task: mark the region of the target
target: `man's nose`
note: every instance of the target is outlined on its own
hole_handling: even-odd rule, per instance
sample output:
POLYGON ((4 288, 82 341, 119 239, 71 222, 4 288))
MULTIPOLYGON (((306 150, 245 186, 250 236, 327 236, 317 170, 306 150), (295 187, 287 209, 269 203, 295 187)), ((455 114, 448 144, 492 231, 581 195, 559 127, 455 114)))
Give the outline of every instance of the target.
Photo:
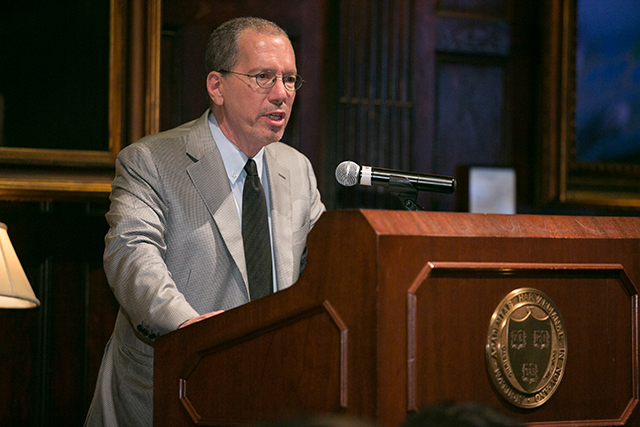
POLYGON ((270 92, 270 99, 279 101, 280 102, 284 101, 288 97, 290 93, 286 88, 283 82, 283 78, 280 76, 275 76, 276 81, 270 92))

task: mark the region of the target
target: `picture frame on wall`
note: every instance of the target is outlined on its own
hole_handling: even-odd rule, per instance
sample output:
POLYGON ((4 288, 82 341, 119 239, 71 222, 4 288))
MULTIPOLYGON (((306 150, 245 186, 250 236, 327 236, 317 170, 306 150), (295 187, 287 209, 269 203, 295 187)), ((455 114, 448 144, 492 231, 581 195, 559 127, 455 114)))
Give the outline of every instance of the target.
POLYGON ((63 0, 51 4, 35 6, 28 2, 7 4, 0 7, 0 62, 8 65, 0 77, 0 91, 4 99, 3 125, 0 143, 0 200, 30 200, 43 201, 77 199, 86 200, 107 200, 114 174, 115 158, 122 147, 145 134, 157 131, 159 87, 160 0, 133 2, 126 0, 110 0, 96 5, 63 0))
POLYGON ((546 33, 543 71, 542 134, 543 142, 543 202, 593 206, 640 207, 640 57, 637 50, 640 45, 640 11, 635 0, 616 0, 609 2, 594 0, 563 0, 549 3, 545 20, 546 33))

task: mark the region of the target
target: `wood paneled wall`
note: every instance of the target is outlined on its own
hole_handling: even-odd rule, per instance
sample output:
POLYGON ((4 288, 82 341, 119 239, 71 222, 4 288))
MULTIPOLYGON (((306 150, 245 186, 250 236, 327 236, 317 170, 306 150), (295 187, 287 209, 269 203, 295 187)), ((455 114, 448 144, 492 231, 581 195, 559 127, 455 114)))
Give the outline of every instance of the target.
POLYGON ((104 216, 107 203, 49 203, 1 202, 0 217, 8 226, 8 233, 37 297, 41 302, 40 308, 25 310, 0 310, 0 424, 10 426, 82 425, 93 390, 104 347, 112 331, 118 306, 106 282, 102 265, 102 255, 107 225, 104 216))
MULTIPOLYGON (((533 179, 529 169, 520 170, 531 153, 533 137, 512 129, 513 123, 520 129, 530 128, 535 105, 529 102, 536 86, 516 87, 511 83, 536 71, 528 68, 531 64, 517 60, 522 56, 529 58, 533 51, 538 16, 532 6, 503 1, 371 1, 342 2, 341 19, 339 106, 334 163, 348 159, 367 165, 466 178, 456 173, 471 165, 515 167, 524 190, 533 179), (517 8, 527 9, 528 15, 521 14, 517 8), (514 45, 521 51, 515 54, 514 45)), ((398 203, 380 189, 354 188, 331 188, 324 192, 335 207, 383 207, 398 208, 398 203)), ((419 201, 428 210, 454 210, 456 198, 450 195, 421 194, 419 201)), ((529 191, 522 191, 521 197, 524 204, 533 202, 529 191)))
MULTIPOLYGON (((340 23, 339 77, 336 81, 339 95, 337 101, 338 108, 337 119, 338 126, 329 164, 333 168, 343 160, 352 160, 359 164, 407 170, 413 166, 411 162, 414 136, 412 120, 414 114, 413 77, 413 2, 406 0, 389 0, 381 1, 360 0, 341 3, 340 23)), ((380 205, 398 206, 397 201, 375 191, 360 191, 350 188, 340 188, 334 181, 324 189, 323 195, 329 204, 344 207, 380 205)), ((331 175, 330 168, 324 172, 331 175)))
MULTIPOLYGON (((280 9, 277 2, 248 0, 224 4, 213 13, 211 2, 200 0, 164 0, 161 89, 161 128, 165 129, 197 117, 207 107, 203 53, 210 30, 231 17, 252 14, 274 20, 288 32, 297 51, 298 69, 306 82, 297 95, 292 118, 284 140, 305 153, 314 165, 325 204, 330 208, 401 208, 398 199, 379 188, 344 188, 335 181, 334 170, 342 160, 352 160, 358 164, 459 177, 458 172, 471 165, 514 167, 518 175, 519 204, 526 212, 534 204, 533 183, 535 178, 530 160, 534 153, 537 57, 540 19, 539 5, 504 1, 362 0, 338 1, 305 0, 295 9, 280 9)), ((420 194, 420 202, 428 210, 455 210, 457 199, 466 195, 420 194)))

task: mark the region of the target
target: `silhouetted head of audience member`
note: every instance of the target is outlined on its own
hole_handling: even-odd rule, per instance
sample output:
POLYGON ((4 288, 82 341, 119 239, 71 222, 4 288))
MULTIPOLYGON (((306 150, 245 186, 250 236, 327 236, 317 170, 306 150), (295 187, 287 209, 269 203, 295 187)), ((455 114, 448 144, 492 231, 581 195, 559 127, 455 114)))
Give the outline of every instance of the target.
POLYGON ((522 427, 521 423, 501 413, 490 406, 476 402, 443 402, 427 406, 407 417, 402 427, 522 427))

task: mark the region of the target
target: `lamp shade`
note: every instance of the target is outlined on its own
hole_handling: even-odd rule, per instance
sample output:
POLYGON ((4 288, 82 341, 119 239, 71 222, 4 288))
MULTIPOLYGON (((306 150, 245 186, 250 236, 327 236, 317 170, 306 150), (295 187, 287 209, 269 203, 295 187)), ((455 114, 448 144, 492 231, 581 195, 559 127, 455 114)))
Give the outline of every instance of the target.
POLYGON ((31 308, 39 306, 40 304, 33 291, 11 243, 7 231, 7 226, 0 222, 0 308, 31 308))

